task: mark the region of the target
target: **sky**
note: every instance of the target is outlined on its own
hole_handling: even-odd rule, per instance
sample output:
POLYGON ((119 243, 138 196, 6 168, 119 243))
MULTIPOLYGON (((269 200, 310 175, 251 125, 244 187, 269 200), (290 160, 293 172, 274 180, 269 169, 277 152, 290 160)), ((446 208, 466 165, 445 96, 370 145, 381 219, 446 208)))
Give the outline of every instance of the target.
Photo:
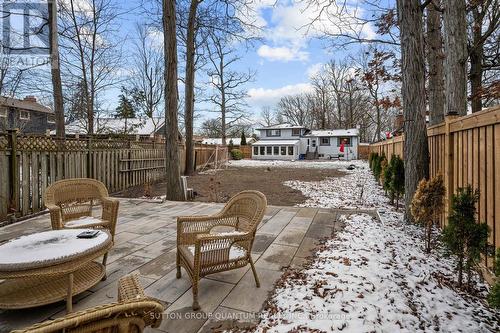
MULTIPOLYGON (((252 2, 252 14, 247 18, 261 26, 260 39, 249 48, 239 47, 240 62, 235 63, 235 70, 245 71, 249 69, 256 72, 254 80, 246 85, 248 92, 248 112, 256 122, 263 106, 274 108, 281 97, 288 95, 311 91, 312 87, 309 82, 309 78, 320 70, 321 66, 332 59, 344 59, 354 52, 358 51, 360 46, 340 47, 333 47, 330 40, 320 39, 324 31, 336 31, 337 27, 323 16, 312 25, 310 23, 319 13, 319 7, 307 7, 303 1, 289 0, 257 0, 252 2)), ((136 13, 140 10, 135 10, 139 5, 141 0, 136 0, 123 4, 131 10, 122 20, 123 27, 122 31, 126 34, 132 34, 135 22, 143 22, 144 18, 136 13)), ((116 89, 108 93, 109 108, 113 109, 120 91, 116 89)), ((215 113, 199 111, 201 116, 197 119, 196 128, 205 119, 216 117, 215 113)), ((362 31, 363 35, 369 37, 374 35, 372 28, 364 26, 362 31)), ((197 73, 198 82, 206 80, 202 73, 197 73)), ((357 0, 348 2, 359 11, 357 0)), ((197 104, 197 108, 205 110, 211 106, 197 104)), ((181 99, 183 92, 183 87, 180 83, 181 99)))

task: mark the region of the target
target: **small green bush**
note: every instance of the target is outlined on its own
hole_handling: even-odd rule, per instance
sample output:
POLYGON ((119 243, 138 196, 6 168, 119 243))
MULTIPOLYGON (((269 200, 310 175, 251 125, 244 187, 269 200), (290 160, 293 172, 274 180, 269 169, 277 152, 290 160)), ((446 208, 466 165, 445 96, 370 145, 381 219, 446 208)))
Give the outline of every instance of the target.
POLYGON ((394 191, 391 187, 394 170, 393 172, 394 167, 394 163, 395 159, 393 154, 390 161, 387 165, 383 171, 383 180, 382 184, 385 191, 387 196, 389 196, 391 205, 392 204, 394 204, 394 196, 395 198, 394 191))
POLYGON ((496 308, 500 308, 500 249, 498 249, 496 255, 495 266, 495 270, 494 272, 497 278, 496 282, 492 287, 488 296, 488 302, 491 307, 496 308))
POLYGON ((392 168, 392 172, 391 185, 390 185, 395 196, 396 202, 396 209, 399 210, 399 201, 404 193, 405 173, 403 160, 398 156, 394 155, 391 161, 393 163, 392 168))
POLYGON ((444 242, 451 253, 457 256, 458 286, 462 288, 463 280, 463 273, 467 273, 467 282, 466 289, 470 286, 472 271, 479 261, 482 251, 486 248, 489 231, 489 226, 485 223, 478 223, 476 219, 476 205, 479 198, 479 191, 473 189, 471 185, 466 186, 468 187, 459 188, 456 194, 453 195, 452 200, 451 213, 449 217, 449 222, 443 230, 442 237, 444 242))
POLYGON ((231 151, 231 155, 234 160, 239 160, 243 159, 244 155, 242 151, 238 149, 232 149, 231 151))
POLYGON ((243 130, 241 134, 241 138, 240 145, 242 146, 247 145, 246 138, 244 131, 243 130))
POLYGON ((378 157, 378 154, 374 152, 371 152, 369 156, 369 166, 372 171, 373 171, 373 164, 376 157, 378 157))
POLYGON ((377 156, 374 160, 373 173, 375 177, 375 178, 379 183, 381 176, 382 172, 382 168, 386 159, 385 155, 383 153, 381 156, 377 155, 377 156))

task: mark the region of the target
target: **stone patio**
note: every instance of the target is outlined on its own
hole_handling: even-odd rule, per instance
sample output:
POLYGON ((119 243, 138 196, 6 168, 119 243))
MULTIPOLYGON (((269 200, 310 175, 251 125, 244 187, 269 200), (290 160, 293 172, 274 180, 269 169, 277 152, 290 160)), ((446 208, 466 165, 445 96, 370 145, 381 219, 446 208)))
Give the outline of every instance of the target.
MULTIPOLYGON (((74 312, 116 300, 118 277, 133 273, 138 274, 147 294, 165 303, 166 313, 158 332, 211 332, 220 329, 233 319, 248 323, 254 321, 275 282, 282 275, 282 266, 300 266, 320 239, 331 235, 343 227, 335 218, 341 211, 317 208, 268 207, 263 221, 259 227, 252 251, 262 286, 257 289, 249 266, 233 271, 215 274, 201 280, 199 296, 201 310, 196 312, 191 310, 192 296, 189 278, 184 271, 181 279, 175 278, 176 234, 176 217, 180 215, 201 215, 214 213, 221 209, 222 204, 191 202, 172 202, 156 203, 139 200, 122 199, 120 209, 115 244, 108 257, 107 280, 101 282, 90 290, 74 297, 74 312)), ((65 303, 61 302, 47 306, 23 310, 0 311, 0 332, 7 331, 51 318, 55 318, 65 314, 65 303)), ((50 229, 49 218, 47 214, 0 228, 0 242, 22 235, 50 229)))

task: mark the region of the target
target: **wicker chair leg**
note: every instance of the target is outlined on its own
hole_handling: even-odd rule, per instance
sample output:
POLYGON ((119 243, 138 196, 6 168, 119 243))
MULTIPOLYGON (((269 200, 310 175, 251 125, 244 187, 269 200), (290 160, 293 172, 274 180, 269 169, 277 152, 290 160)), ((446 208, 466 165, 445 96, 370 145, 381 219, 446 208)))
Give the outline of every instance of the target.
POLYGON ((179 279, 181 278, 181 271, 180 260, 179 253, 177 253, 176 260, 176 267, 177 271, 176 274, 176 278, 179 279))
MULTIPOLYGON (((106 267, 108 253, 105 253, 103 257, 102 264, 106 269, 106 267)), ((107 274, 105 269, 104 275, 101 280, 101 281, 105 281, 107 278, 107 274)))
POLYGON ((259 288, 260 288, 260 283, 256 270, 253 260, 251 256, 249 256, 249 259, 252 270, 256 284, 256 287, 259 288))
POLYGON ((200 308, 200 306, 198 302, 198 281, 194 279, 192 287, 193 299, 192 309, 195 311, 199 310, 200 308))

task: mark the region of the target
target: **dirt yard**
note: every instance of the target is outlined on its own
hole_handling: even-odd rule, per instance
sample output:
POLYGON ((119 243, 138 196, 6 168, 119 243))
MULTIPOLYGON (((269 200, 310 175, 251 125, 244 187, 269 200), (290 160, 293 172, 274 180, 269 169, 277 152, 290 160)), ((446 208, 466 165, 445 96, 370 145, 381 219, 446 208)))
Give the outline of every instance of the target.
MULTIPOLYGON (((258 190, 265 194, 270 205, 291 206, 305 202, 306 198, 300 191, 283 185, 283 182, 291 180, 308 181, 320 181, 328 177, 339 177, 344 175, 344 172, 334 169, 309 169, 276 167, 264 168, 252 168, 231 166, 230 168, 202 174, 196 174, 188 178, 188 186, 193 189, 196 193, 195 201, 214 202, 225 202, 232 196, 242 190, 258 190)), ((144 186, 139 186, 114 194, 120 197, 139 197, 143 196, 145 190, 144 186)), ((160 182, 153 185, 150 191, 151 196, 162 196, 165 192, 165 182, 160 182)))

